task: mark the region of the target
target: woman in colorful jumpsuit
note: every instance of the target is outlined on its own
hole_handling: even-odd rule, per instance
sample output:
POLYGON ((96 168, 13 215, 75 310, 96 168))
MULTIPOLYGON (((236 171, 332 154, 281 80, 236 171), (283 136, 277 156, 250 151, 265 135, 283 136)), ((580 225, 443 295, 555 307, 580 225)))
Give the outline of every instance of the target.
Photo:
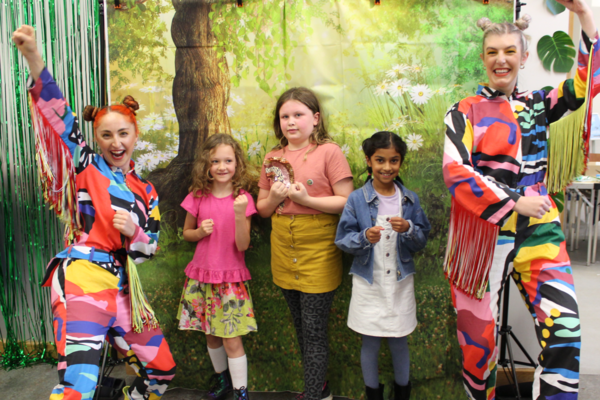
MULTIPOLYGON (((477 244, 478 238, 469 243, 463 239, 470 228, 464 225, 462 229, 451 221, 450 235, 463 242, 465 250, 492 254, 488 285, 482 285, 482 299, 472 297, 451 281, 452 300, 457 313, 458 338, 462 353, 463 381, 468 397, 472 399, 495 399, 497 349, 496 345, 499 295, 508 274, 512 276, 533 318, 541 350, 534 379, 533 399, 577 399, 579 372, 580 332, 578 309, 570 263, 556 205, 548 195, 543 182, 547 164, 547 125, 563 117, 567 111, 577 109, 584 102, 587 73, 599 74, 597 70, 588 71, 589 50, 598 37, 591 11, 583 0, 556 0, 578 16, 583 31, 578 58, 576 78, 567 80, 551 91, 542 90, 520 93, 516 87, 518 72, 527 60, 527 41, 522 32, 529 22, 528 16, 512 24, 493 24, 487 19, 477 22, 484 31, 482 59, 490 84, 480 88, 477 95, 466 98, 451 107, 444 120, 447 126, 443 167, 445 182, 452 196, 454 205, 477 221, 484 220, 499 227, 499 236, 493 236, 491 246, 486 249, 477 244)), ((473 271, 475 265, 461 267, 473 271)), ((594 55, 595 65, 599 66, 598 56, 594 55)), ((592 94, 598 89, 592 86, 592 94)))
MULTIPOLYGON (((60 383, 51 391, 50 400, 69 400, 92 399, 96 388, 102 344, 107 335, 115 348, 122 353, 138 375, 131 386, 124 390, 126 399, 160 399, 174 376, 176 367, 169 348, 160 328, 143 325, 140 333, 132 330, 130 288, 124 266, 127 254, 136 264, 145 261, 156 251, 160 219, 157 194, 151 183, 142 179, 136 172, 131 157, 138 134, 134 110, 139 106, 129 95, 127 104, 102 108, 86 107, 84 118, 94 121, 94 136, 103 155, 98 155, 86 144, 78 127, 78 121, 43 62, 36 45, 33 28, 25 25, 13 33, 13 40, 30 66, 29 88, 33 121, 36 128, 39 170, 52 169, 57 188, 45 197, 62 214, 68 214, 70 203, 79 228, 72 231, 72 243, 49 263, 43 285, 50 286, 55 337, 58 354, 58 371, 60 383), (70 186, 69 170, 74 181, 70 186)), ((49 176, 42 172, 42 181, 49 176)))

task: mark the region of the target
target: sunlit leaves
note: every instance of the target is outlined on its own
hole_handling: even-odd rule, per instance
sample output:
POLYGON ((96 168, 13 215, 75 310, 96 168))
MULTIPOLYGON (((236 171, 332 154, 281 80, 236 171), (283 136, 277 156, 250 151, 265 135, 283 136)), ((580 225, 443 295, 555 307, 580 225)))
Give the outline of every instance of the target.
POLYGON ((290 57, 291 51, 312 34, 311 19, 317 18, 328 27, 340 32, 339 17, 336 13, 325 11, 327 6, 333 4, 333 0, 321 0, 311 1, 309 7, 306 1, 292 0, 265 0, 263 1, 247 1, 242 8, 235 7, 230 3, 218 2, 213 5, 213 11, 208 15, 212 22, 212 29, 218 41, 219 53, 227 56, 228 66, 231 70, 231 82, 235 88, 251 72, 262 90, 271 95, 284 88, 286 83, 292 77, 287 72, 293 68, 294 57, 290 57))

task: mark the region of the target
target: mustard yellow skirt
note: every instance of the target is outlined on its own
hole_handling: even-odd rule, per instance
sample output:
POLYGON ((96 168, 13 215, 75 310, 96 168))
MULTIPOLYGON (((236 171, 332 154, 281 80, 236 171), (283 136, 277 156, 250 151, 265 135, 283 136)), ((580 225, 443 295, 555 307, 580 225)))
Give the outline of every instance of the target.
POLYGON ((283 289, 296 290, 306 293, 323 293, 333 291, 340 285, 342 277, 342 252, 337 247, 334 242, 340 215, 323 214, 309 215, 287 215, 273 214, 272 219, 271 248, 271 263, 274 283, 283 289))

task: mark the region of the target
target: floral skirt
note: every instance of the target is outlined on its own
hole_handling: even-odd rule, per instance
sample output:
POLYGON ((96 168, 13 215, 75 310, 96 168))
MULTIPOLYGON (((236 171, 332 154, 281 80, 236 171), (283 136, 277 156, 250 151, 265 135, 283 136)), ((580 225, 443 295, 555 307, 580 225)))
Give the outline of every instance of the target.
POLYGON ((231 338, 244 335, 258 329, 254 315, 253 305, 248 282, 226 283, 214 284, 200 282, 190 278, 186 278, 178 312, 179 330, 195 330, 219 337, 226 338, 231 338))

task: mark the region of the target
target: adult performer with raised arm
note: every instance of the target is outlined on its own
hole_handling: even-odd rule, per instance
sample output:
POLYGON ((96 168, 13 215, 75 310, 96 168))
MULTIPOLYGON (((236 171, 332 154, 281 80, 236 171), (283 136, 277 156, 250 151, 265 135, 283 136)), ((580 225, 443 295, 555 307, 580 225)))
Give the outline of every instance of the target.
MULTIPOLYGON (((583 0, 556 0, 578 16, 583 30, 575 78, 567 80, 551 91, 540 90, 521 93, 516 88, 518 73, 528 59, 527 40, 522 31, 531 20, 527 15, 516 22, 497 24, 484 19, 477 23, 484 31, 482 59, 489 83, 478 91, 477 95, 463 99, 448 110, 445 120, 447 126, 443 167, 445 182, 452 196, 453 206, 445 271, 451 282, 452 299, 457 313, 458 339, 462 350, 463 380, 469 399, 495 399, 499 294, 509 273, 514 280, 533 318, 536 332, 541 348, 533 386, 533 399, 577 399, 579 377, 580 330, 578 309, 570 263, 556 205, 548 195, 544 183, 547 165, 547 126, 584 103, 587 74, 597 74, 598 70, 588 71, 588 62, 591 45, 597 41, 598 36, 591 10, 583 0)), ((598 56, 594 54, 595 67, 600 65, 598 56)), ((593 86, 592 94, 599 89, 593 86)))
POLYGON ((161 330, 148 314, 140 314, 143 321, 132 319, 131 293, 136 289, 125 268, 128 263, 139 263, 151 257, 157 249, 160 218, 157 193, 152 185, 137 174, 131 156, 139 134, 134 112, 140 107, 131 96, 126 97, 124 104, 100 108, 89 106, 84 110, 84 120, 93 121, 95 139, 102 154, 97 154, 86 144, 78 127, 78 120, 45 65, 37 49, 34 28, 23 25, 13 33, 13 40, 27 61, 30 69, 29 88, 33 121, 37 137, 38 165, 47 200, 68 225, 67 247, 49 263, 43 285, 50 286, 55 338, 59 357, 58 364, 59 383, 50 394, 50 400, 92 399, 96 388, 102 342, 107 335, 116 349, 127 356, 127 360, 139 376, 124 391, 126 400, 160 399, 174 376, 176 366, 161 330))

